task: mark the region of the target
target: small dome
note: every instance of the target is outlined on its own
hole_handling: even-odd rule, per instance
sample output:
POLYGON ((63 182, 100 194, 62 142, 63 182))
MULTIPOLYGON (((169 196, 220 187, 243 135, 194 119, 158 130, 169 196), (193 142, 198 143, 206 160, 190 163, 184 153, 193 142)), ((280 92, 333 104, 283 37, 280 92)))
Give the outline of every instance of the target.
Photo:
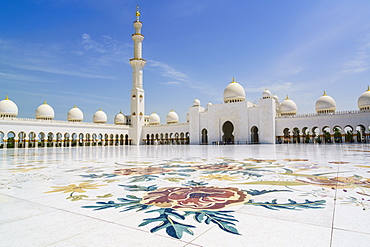
POLYGON ((283 115, 296 115, 297 111, 297 106, 295 102, 288 98, 288 95, 285 100, 281 103, 280 108, 280 114, 283 115))
POLYGON ((172 110, 173 111, 171 111, 167 114, 166 119, 167 124, 176 123, 178 123, 179 118, 178 117, 177 113, 172 110))
POLYGON ((68 112, 67 119, 69 121, 75 122, 79 122, 83 121, 83 113, 80 109, 75 106, 68 112))
POLYGON ((225 103, 229 103, 245 101, 245 91, 244 89, 239 83, 235 82, 234 77, 233 80, 225 89, 224 92, 224 101, 225 103))
POLYGON ((206 108, 208 111, 209 108, 212 104, 210 101, 209 103, 207 103, 206 108))
POLYGON ((119 113, 115 115, 114 122, 117 125, 122 125, 126 124, 126 118, 124 114, 120 111, 119 113))
POLYGON ((0 117, 16 117, 18 114, 18 108, 16 104, 12 101, 8 99, 8 96, 5 97, 7 98, 1 101, 0 102, 0 117))
POLYGON ((262 94, 262 98, 264 99, 271 98, 271 94, 272 95, 270 91, 266 88, 264 92, 262 94))
POLYGON ((107 116, 104 111, 102 111, 101 109, 96 112, 95 113, 93 116, 93 122, 96 123, 106 123, 107 121, 107 116))
POLYGON ((160 124, 160 118, 158 114, 154 112, 149 116, 149 124, 151 125, 155 125, 160 124))
POLYGON ((193 102, 193 106, 195 107, 200 106, 200 101, 197 97, 193 102))
POLYGON ((277 102, 279 101, 279 100, 278 96, 275 94, 271 97, 277 102))
POLYGON ((35 117, 36 115, 36 119, 41 119, 50 120, 54 119, 54 111, 52 107, 46 103, 46 101, 45 100, 44 104, 40 105, 36 110, 35 117))
POLYGON ((186 117, 186 122, 189 122, 190 117, 189 114, 190 116, 189 112, 187 112, 186 117))
POLYGON ((361 110, 370 110, 370 87, 368 87, 368 90, 361 94, 359 98, 358 99, 358 108, 361 110))
POLYGON ((336 108, 336 103, 334 99, 326 94, 325 90, 324 93, 316 102, 316 112, 319 113, 324 113, 335 112, 336 108))

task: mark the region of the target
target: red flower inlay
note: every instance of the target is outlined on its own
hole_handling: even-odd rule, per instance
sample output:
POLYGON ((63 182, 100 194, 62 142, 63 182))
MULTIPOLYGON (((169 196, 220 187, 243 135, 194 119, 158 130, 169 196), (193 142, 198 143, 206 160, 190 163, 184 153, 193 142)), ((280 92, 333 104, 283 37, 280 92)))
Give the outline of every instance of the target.
POLYGON ((152 205, 163 208, 171 208, 184 211, 205 210, 218 210, 229 206, 240 205, 250 200, 251 196, 245 192, 233 187, 219 188, 221 187, 212 187, 201 186, 197 187, 169 187, 157 189, 157 190, 148 192, 143 198, 141 204, 152 205))

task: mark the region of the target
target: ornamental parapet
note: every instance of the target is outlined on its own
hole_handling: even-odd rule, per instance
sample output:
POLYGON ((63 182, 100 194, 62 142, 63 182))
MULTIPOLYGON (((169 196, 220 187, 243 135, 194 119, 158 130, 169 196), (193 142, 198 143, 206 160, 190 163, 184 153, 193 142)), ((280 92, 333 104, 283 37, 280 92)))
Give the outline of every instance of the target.
POLYGON ((276 117, 277 118, 295 118, 310 117, 329 116, 336 115, 340 115, 359 114, 369 114, 370 112, 370 110, 351 110, 347 111, 340 111, 324 113, 312 113, 304 114, 288 115, 284 115, 276 117))
MULTIPOLYGON (((0 121, 5 120, 3 121, 16 122, 25 122, 44 123, 56 123, 74 125, 93 126, 98 126, 96 125, 103 126, 118 126, 115 124, 97 123, 83 122, 69 121, 55 120, 37 119, 29 118, 25 118, 7 117, 0 117, 0 121)), ((121 126, 123 125, 118 125, 121 126)))
POLYGON ((143 126, 143 128, 147 128, 160 127, 167 127, 171 126, 169 127, 178 126, 184 126, 189 125, 188 121, 187 123, 179 123, 163 124, 159 124, 153 125, 143 126))

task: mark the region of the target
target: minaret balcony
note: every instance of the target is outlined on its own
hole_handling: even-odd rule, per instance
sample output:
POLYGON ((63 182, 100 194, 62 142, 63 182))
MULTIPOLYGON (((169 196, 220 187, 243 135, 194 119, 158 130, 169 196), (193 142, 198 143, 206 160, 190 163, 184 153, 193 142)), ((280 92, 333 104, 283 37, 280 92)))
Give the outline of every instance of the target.
POLYGON ((145 36, 140 33, 135 33, 131 35, 133 36, 138 35, 143 37, 145 36))
POLYGON ((131 58, 130 61, 134 61, 137 60, 146 62, 146 60, 141 58, 131 58))

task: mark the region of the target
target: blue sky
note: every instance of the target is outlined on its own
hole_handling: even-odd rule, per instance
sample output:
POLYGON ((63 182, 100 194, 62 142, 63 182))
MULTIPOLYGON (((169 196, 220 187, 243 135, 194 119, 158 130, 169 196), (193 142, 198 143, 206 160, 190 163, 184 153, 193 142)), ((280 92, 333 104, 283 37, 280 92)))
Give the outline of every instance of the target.
POLYGON ((285 0, 258 1, 196 0, 126 0, 26 0, 2 1, 0 11, 0 98, 4 99, 6 95, 18 105, 20 117, 34 118, 36 108, 45 101, 55 109, 55 119, 65 120, 69 110, 76 104, 84 113, 84 121, 91 122, 93 114, 101 108, 107 113, 109 123, 120 110, 125 114, 130 114, 130 93, 132 82, 129 59, 133 57, 131 34, 134 30, 132 24, 135 19, 135 6, 139 3, 144 36, 143 57, 147 62, 144 71, 144 88, 146 92, 146 115, 156 111, 164 122, 167 113, 173 108, 178 114, 181 122, 185 122, 185 114, 195 98, 199 98, 203 107, 209 102, 222 103, 223 91, 233 77, 245 88, 247 100, 256 103, 266 87, 283 101, 287 95, 298 105, 298 113, 315 113, 315 102, 325 91, 337 101, 337 110, 357 110, 357 98, 366 90, 370 82, 370 4, 368 0, 338 0, 334 1, 314 0, 307 1, 285 0))

